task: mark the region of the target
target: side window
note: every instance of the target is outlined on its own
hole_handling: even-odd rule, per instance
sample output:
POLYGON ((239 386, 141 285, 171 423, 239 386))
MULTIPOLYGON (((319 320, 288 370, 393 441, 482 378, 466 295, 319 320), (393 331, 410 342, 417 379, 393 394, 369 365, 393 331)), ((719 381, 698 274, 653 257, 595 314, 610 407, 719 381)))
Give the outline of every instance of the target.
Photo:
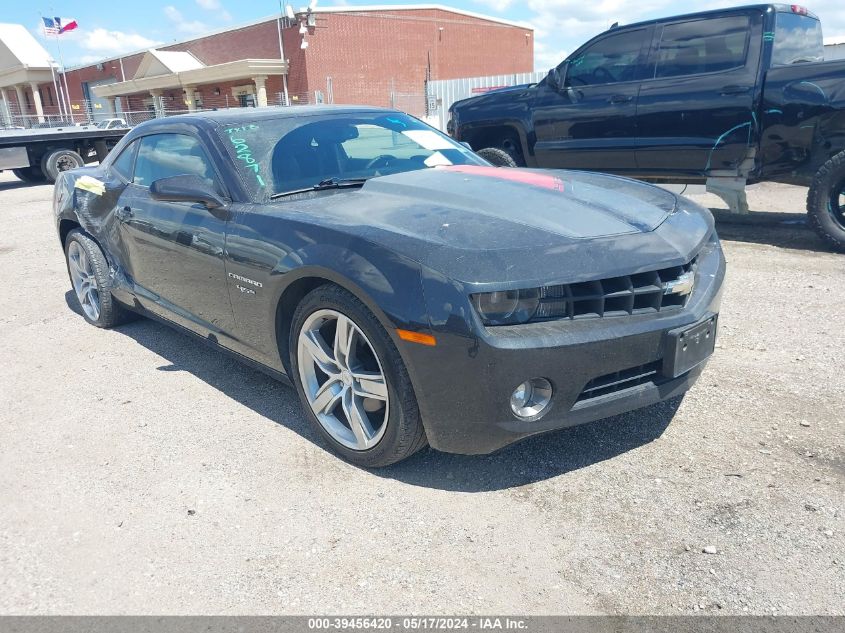
POLYGON ((128 145, 113 162, 111 168, 126 180, 132 181, 133 166, 138 145, 137 139, 128 145))
POLYGON ((199 141, 192 137, 180 134, 158 134, 142 137, 139 141, 139 147, 135 165, 133 182, 147 187, 156 180, 177 175, 198 175, 208 180, 209 184, 214 184, 214 171, 211 162, 199 141))
POLYGON ((658 51, 655 78, 663 78, 723 71, 744 66, 746 57, 750 19, 747 15, 692 21, 668 25, 663 28, 658 51))
POLYGON ((775 66, 797 63, 823 61, 824 57, 824 45, 821 24, 818 20, 809 16, 785 12, 778 12, 776 16, 776 24, 771 64, 775 66))
POLYGON ((573 87, 631 81, 637 78, 638 64, 643 41, 648 32, 646 28, 606 37, 588 47, 569 61, 566 79, 566 84, 573 87))

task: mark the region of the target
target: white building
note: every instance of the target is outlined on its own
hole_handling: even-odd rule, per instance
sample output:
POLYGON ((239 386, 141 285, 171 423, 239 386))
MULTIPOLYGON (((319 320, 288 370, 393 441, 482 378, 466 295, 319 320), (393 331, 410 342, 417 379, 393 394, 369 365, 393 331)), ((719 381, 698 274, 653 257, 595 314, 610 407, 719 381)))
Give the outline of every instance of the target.
POLYGON ((824 40, 824 54, 825 60, 845 59, 845 36, 839 36, 837 37, 826 37, 824 40))
MULTIPOLYGON (((33 106, 39 121, 44 121, 43 96, 39 84, 50 84, 53 80, 50 56, 25 27, 18 24, 0 24, 0 121, 8 125, 15 116, 19 116, 33 106)), ((48 98, 53 99, 52 93, 48 98)))

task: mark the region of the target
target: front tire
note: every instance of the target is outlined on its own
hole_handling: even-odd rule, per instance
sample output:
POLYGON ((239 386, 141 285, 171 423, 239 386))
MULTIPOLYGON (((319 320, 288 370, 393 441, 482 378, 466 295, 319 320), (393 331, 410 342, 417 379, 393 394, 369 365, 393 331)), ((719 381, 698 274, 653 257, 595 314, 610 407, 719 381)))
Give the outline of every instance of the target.
POLYGON ((99 247, 90 236, 80 229, 75 229, 68 234, 65 245, 66 258, 70 279, 85 320, 92 325, 102 328, 109 328, 133 319, 135 315, 117 302, 111 295, 112 282, 107 262, 104 255, 99 247))
POLYGON ((823 240, 838 251, 845 252, 845 150, 829 159, 817 172, 810 187, 807 200, 808 219, 810 224, 823 240))
POLYGON ((386 466, 405 459, 425 446, 426 440, 413 389, 406 369, 397 349, 375 316, 352 294, 338 286, 327 284, 314 290, 304 297, 294 313, 289 341, 291 374, 311 425, 335 452, 351 463, 368 468, 386 466))

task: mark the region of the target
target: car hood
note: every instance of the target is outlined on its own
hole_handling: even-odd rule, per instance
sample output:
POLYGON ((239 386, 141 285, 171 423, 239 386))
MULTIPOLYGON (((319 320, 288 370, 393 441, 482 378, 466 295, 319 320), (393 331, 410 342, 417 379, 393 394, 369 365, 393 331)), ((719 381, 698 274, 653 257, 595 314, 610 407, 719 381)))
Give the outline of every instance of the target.
POLYGON ((498 168, 482 166, 455 166, 402 173, 370 179, 356 195, 332 197, 330 204, 335 213, 352 216, 393 231, 417 235, 426 240, 468 249, 510 248, 521 238, 534 244, 556 242, 561 238, 576 240, 653 231, 675 209, 676 197, 667 191, 627 179, 574 172, 498 168))
MULTIPOLYGON (((643 250, 648 239, 676 210, 678 198, 666 190, 625 178, 582 172, 498 168, 482 166, 455 166, 415 171, 370 179, 360 190, 315 197, 297 202, 298 210, 311 216, 309 220, 347 230, 400 251, 405 255, 446 274, 456 275, 463 271, 479 281, 489 276, 483 271, 491 265, 501 269, 488 275, 501 281, 503 273, 531 267, 536 273, 545 267, 535 261, 540 252, 558 253, 553 265, 561 274, 562 254, 597 252, 602 244, 626 242, 643 250), (500 262, 508 262, 502 272, 500 262)), ((669 246, 669 258, 678 258, 678 250, 669 246)), ((692 236, 699 242, 703 235, 692 236)))

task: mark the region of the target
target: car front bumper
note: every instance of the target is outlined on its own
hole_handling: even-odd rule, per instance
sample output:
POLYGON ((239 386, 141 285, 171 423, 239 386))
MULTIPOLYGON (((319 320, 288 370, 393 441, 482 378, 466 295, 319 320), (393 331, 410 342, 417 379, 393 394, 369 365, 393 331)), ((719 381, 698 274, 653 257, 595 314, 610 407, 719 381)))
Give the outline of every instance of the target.
POLYGON ((726 263, 718 240, 710 241, 699 255, 695 288, 683 309, 654 314, 551 322, 481 329, 473 335, 456 334, 446 327, 436 332, 437 346, 424 348, 418 345, 406 358, 430 445, 441 451, 468 454, 487 454, 528 436, 598 420, 679 396, 691 387, 703 370, 704 362, 675 378, 663 374, 663 360, 669 332, 718 314, 726 263), (551 405, 538 420, 520 421, 511 411, 510 400, 514 388, 535 376, 549 379, 554 389, 551 405))

